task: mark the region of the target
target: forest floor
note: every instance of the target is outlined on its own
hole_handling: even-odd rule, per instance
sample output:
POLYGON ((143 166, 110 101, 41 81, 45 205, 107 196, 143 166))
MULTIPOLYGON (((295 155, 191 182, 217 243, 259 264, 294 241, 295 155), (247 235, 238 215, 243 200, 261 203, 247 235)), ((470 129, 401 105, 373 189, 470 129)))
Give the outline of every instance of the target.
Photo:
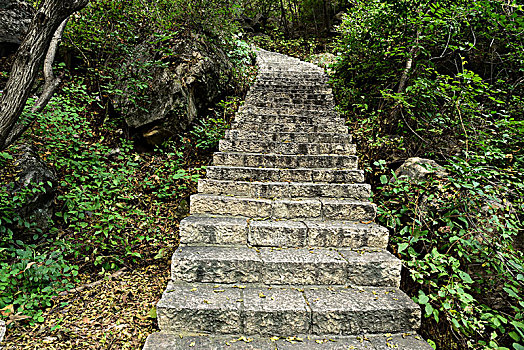
POLYGON ((82 290, 55 297, 53 306, 44 312, 45 322, 38 324, 33 327, 16 324, 8 329, 5 341, 5 350, 14 349, 20 350, 25 349, 141 349, 149 334, 158 331, 156 320, 155 306, 166 286, 169 276, 169 258, 150 265, 130 270, 122 270, 113 278, 104 278, 94 275, 84 275, 80 284, 76 288, 86 287, 82 290), (90 286, 93 282, 98 284, 90 286))

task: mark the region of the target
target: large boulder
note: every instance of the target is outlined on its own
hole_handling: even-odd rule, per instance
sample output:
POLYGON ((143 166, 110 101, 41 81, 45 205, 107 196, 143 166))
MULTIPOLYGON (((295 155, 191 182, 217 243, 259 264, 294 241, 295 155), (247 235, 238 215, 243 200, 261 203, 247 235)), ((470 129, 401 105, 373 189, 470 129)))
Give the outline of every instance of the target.
POLYGON ((145 138, 148 143, 157 144, 186 129, 198 116, 203 114, 214 101, 225 92, 232 76, 232 68, 225 53, 218 47, 213 45, 195 34, 189 38, 172 40, 168 42, 163 41, 159 43, 151 40, 138 46, 131 58, 124 63, 123 67, 124 77, 116 84, 121 93, 116 95, 113 101, 116 108, 123 116, 129 127, 133 129, 145 138))
POLYGON ((27 2, 20 0, 0 0, 0 57, 10 54, 16 50, 23 40, 28 30, 35 13, 35 9, 27 2))
POLYGON ((434 160, 416 157, 413 157, 406 160, 395 172, 395 173, 398 178, 402 177, 406 177, 410 179, 421 180, 432 174, 437 176, 444 177, 448 175, 447 171, 441 166, 437 163, 434 160))
MULTIPOLYGON (((44 230, 48 229, 48 221, 52 218, 54 211, 53 203, 55 198, 57 179, 55 171, 45 163, 31 147, 27 146, 21 146, 17 152, 15 159, 15 170, 17 174, 15 183, 13 185, 13 195, 27 189, 31 189, 35 187, 40 190, 34 192, 21 210, 21 215, 24 220, 32 224, 31 231, 35 229, 44 230)), ((19 229, 25 230, 23 227, 19 229)))

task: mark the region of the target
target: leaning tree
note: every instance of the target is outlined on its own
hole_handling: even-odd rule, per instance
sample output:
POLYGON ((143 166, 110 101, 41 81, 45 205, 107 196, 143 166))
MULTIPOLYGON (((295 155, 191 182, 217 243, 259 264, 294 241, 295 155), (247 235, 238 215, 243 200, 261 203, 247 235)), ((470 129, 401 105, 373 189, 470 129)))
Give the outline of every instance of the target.
POLYGON ((32 110, 33 116, 44 107, 51 97, 54 91, 60 82, 60 79, 54 76, 51 68, 62 33, 70 16, 87 5, 90 0, 44 0, 40 6, 23 41, 16 54, 8 81, 0 98, 0 151, 6 148, 16 140, 29 126, 32 120, 21 120, 21 114, 42 66, 44 71, 45 82, 43 91, 32 110))

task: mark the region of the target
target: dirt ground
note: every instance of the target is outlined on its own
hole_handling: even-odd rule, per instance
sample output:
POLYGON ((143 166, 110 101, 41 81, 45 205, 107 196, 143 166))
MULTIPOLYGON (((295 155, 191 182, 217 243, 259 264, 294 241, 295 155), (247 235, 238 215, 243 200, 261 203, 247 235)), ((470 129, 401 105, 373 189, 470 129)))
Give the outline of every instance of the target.
POLYGON ((9 327, 3 344, 5 350, 38 349, 141 349, 148 335, 157 331, 156 314, 154 307, 160 298, 169 278, 169 260, 159 261, 157 265, 151 265, 133 270, 127 270, 115 277, 108 279, 107 277, 93 287, 88 284, 98 281, 91 277, 85 277, 81 286, 87 287, 79 292, 73 292, 56 298, 52 307, 44 312, 45 322, 32 327, 20 324, 15 324, 9 327))

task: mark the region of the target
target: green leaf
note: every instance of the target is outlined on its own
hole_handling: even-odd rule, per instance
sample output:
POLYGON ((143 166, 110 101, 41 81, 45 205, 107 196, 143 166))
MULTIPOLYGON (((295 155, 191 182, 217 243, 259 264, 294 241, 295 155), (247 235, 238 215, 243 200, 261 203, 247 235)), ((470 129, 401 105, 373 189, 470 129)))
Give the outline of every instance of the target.
POLYGON ((398 253, 400 253, 406 249, 409 245, 409 243, 399 243, 398 246, 398 253))
POLYGON ((380 178, 380 182, 383 184, 385 184, 389 181, 388 180, 386 175, 382 175, 380 178))

